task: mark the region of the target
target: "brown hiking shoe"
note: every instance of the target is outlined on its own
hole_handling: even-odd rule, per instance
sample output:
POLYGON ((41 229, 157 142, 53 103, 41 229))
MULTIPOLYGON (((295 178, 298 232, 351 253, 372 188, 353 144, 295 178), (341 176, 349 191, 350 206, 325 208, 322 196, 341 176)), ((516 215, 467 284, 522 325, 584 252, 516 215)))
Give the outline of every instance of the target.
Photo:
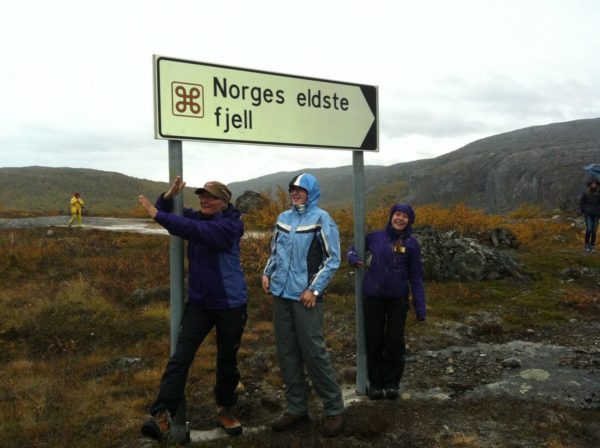
POLYGON ((308 415, 294 415, 287 412, 280 416, 277 420, 273 421, 271 425, 271 429, 276 432, 282 432, 291 429, 297 425, 303 423, 307 423, 311 420, 308 415))
POLYGON ((343 429, 345 425, 345 420, 343 414, 333 416, 326 416, 323 422, 323 435, 327 437, 334 437, 338 435, 343 429))
POLYGON ((142 425, 141 431, 144 436, 150 437, 154 439, 159 440, 168 435, 171 427, 171 417, 170 413, 168 409, 162 409, 156 413, 142 425))
POLYGON ((232 413, 231 408, 224 406, 219 406, 217 410, 217 414, 218 424, 224 429, 225 433, 231 436, 238 436, 242 434, 243 430, 241 423, 234 417, 232 413))

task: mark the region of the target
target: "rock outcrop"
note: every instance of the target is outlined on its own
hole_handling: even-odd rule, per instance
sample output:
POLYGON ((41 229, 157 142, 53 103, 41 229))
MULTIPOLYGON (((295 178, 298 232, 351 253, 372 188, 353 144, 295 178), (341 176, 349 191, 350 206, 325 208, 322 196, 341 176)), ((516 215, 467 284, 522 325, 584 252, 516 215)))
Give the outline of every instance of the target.
POLYGON ((247 190, 240 196, 239 196, 235 202, 235 207, 243 213, 249 213, 250 211, 260 209, 268 204, 268 199, 256 192, 247 190))
POLYGON ((461 236, 455 231, 440 232, 428 227, 415 228, 414 234, 421 246, 426 280, 447 281, 490 280, 513 276, 520 277, 526 273, 521 263, 512 254, 493 246, 484 244, 476 238, 469 238, 461 236))

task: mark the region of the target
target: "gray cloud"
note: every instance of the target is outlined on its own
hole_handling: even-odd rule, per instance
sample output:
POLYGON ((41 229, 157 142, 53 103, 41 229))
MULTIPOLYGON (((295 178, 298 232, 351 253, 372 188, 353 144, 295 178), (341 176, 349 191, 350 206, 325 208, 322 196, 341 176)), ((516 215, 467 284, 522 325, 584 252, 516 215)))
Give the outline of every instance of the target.
POLYGON ((496 133, 544 123, 600 116, 600 98, 597 93, 596 82, 585 83, 581 81, 567 80, 562 82, 543 80, 533 83, 519 82, 507 76, 491 76, 481 81, 471 82, 458 78, 445 78, 435 84, 435 90, 428 92, 399 93, 392 97, 391 104, 381 104, 381 132, 391 138, 419 135, 435 138, 455 137, 464 135, 496 133))

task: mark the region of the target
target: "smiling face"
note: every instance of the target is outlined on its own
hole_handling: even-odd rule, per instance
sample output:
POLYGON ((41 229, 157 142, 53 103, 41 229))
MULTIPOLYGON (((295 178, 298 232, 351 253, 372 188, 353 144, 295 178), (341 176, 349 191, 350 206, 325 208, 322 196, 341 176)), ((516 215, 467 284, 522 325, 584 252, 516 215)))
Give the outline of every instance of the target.
POLYGON ((302 205, 306 204, 308 196, 308 192, 304 189, 300 187, 291 187, 289 190, 291 201, 292 199, 292 204, 296 206, 298 205, 302 205))
POLYGON ((218 198, 207 193, 203 193, 198 195, 200 203, 200 210, 202 214, 209 215, 213 215, 226 208, 227 204, 222 200, 218 198))
POLYGON ((409 223, 409 216, 405 212, 399 211, 397 211, 392 215, 391 220, 392 227, 396 230, 401 231, 405 230, 409 223))

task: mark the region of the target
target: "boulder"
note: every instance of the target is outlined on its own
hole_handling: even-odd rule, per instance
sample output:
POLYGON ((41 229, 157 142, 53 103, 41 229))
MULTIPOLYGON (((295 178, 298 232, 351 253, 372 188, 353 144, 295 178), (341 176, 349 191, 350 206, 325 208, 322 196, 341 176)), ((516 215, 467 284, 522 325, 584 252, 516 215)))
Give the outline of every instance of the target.
POLYGON ((490 245, 496 248, 518 248, 520 244, 515 234, 510 230, 506 228, 495 228, 482 232, 477 235, 477 239, 484 244, 490 245))
POLYGON ((488 246, 483 244, 475 238, 468 238, 460 235, 455 231, 440 232, 430 227, 421 227, 414 230, 414 235, 418 240, 421 246, 426 280, 449 281, 490 280, 513 276, 521 277, 524 273, 524 269, 520 262, 512 255, 495 247, 488 246))
POLYGON ((265 207, 269 203, 269 199, 259 193, 250 190, 246 190, 243 194, 236 199, 235 203, 235 207, 243 213, 248 213, 255 210, 265 207))

